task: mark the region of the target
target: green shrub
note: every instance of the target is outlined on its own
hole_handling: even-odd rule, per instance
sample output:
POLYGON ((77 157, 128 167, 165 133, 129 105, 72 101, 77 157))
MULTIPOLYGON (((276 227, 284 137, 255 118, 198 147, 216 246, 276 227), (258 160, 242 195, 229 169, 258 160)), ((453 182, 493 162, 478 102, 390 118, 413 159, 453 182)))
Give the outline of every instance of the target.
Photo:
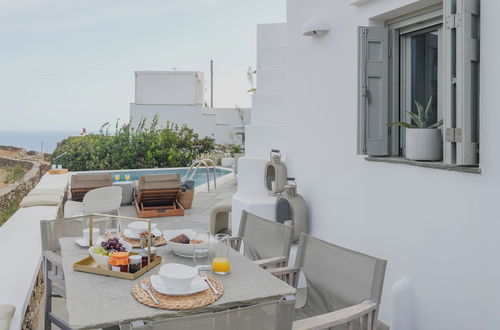
POLYGON ((4 224, 19 208, 19 205, 16 203, 12 203, 6 207, 7 208, 2 211, 0 211, 0 226, 4 224))
POLYGON ((20 165, 16 165, 13 167, 6 168, 7 173, 4 179, 4 183, 7 184, 16 182, 22 178, 24 176, 25 172, 24 167, 23 169, 20 165))
POLYGON ((212 151, 215 147, 215 141, 209 137, 201 138, 191 129, 186 126, 180 126, 167 122, 164 128, 157 128, 158 116, 155 116, 149 128, 145 127, 145 119, 142 120, 135 131, 129 123, 120 127, 117 121, 114 135, 109 134, 109 123, 104 124, 101 128, 99 134, 91 134, 84 136, 71 137, 62 141, 53 153, 52 158, 67 152, 58 162, 71 171, 108 170, 165 167, 182 167, 189 166, 200 154, 212 151))

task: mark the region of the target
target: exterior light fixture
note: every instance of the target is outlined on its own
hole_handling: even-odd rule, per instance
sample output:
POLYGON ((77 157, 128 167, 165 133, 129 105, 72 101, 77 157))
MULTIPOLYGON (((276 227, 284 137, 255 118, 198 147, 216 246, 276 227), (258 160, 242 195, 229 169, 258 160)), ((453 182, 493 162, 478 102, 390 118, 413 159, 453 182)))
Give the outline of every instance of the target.
POLYGON ((321 36, 327 33, 330 29, 330 23, 328 19, 324 17, 320 17, 322 18, 314 18, 309 20, 305 22, 302 28, 302 35, 307 36, 311 36, 316 37, 321 36))

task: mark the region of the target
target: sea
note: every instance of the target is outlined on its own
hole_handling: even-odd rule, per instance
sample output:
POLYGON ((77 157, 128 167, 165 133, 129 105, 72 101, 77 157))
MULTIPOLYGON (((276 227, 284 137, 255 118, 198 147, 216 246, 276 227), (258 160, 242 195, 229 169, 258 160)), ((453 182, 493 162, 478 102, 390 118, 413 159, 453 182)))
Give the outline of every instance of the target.
POLYGON ((80 135, 80 131, 75 130, 61 131, 12 131, 0 130, 0 145, 7 146, 11 146, 23 148, 27 150, 38 151, 36 152, 52 153, 55 149, 58 142, 70 136, 80 135))

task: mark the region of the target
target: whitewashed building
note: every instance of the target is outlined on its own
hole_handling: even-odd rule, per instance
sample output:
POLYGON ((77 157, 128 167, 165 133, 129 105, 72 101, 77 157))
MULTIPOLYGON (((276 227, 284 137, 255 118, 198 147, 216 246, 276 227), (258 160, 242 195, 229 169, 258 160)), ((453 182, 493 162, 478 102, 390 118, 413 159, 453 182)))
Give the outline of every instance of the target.
POLYGON ((130 117, 133 127, 137 127, 142 118, 146 119, 147 126, 155 115, 159 116, 159 125, 163 125, 167 121, 180 125, 186 125, 191 128, 202 137, 208 136, 214 138, 217 143, 222 144, 226 143, 241 144, 243 137, 244 127, 250 120, 250 109, 228 108, 212 108, 204 106, 204 76, 202 72, 186 71, 137 71, 135 75, 135 102, 130 104, 130 117))
POLYGON ((497 60, 500 49, 496 13, 500 12, 500 1, 494 0, 344 0, 287 0, 287 23, 259 25, 257 29, 257 94, 253 97, 252 122, 246 128, 246 157, 239 160, 239 190, 233 198, 233 226, 237 228, 241 210, 246 209, 273 221, 275 198, 268 196, 264 188, 264 168, 271 148, 280 149, 290 175, 296 178, 299 191, 307 200, 310 233, 325 240, 388 260, 388 264, 379 319, 394 330, 500 329, 500 302, 497 298, 500 287, 500 234, 499 207, 500 157, 497 133, 500 120, 496 87, 500 69, 497 60), (434 120, 443 119, 443 160, 436 162, 405 161, 404 128, 387 126, 392 121, 409 121, 407 111, 413 112, 413 101, 425 102, 433 96, 434 120))

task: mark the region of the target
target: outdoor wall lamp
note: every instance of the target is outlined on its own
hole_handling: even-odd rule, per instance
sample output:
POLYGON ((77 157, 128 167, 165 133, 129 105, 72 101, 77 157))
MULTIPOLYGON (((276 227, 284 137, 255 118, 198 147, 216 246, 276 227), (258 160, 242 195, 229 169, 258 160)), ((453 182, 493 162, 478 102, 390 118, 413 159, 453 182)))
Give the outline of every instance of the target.
POLYGON ((319 17, 321 18, 316 18, 310 19, 304 23, 303 27, 302 28, 302 35, 307 36, 312 36, 314 37, 321 36, 327 33, 330 29, 330 23, 328 19, 324 17, 319 17))

